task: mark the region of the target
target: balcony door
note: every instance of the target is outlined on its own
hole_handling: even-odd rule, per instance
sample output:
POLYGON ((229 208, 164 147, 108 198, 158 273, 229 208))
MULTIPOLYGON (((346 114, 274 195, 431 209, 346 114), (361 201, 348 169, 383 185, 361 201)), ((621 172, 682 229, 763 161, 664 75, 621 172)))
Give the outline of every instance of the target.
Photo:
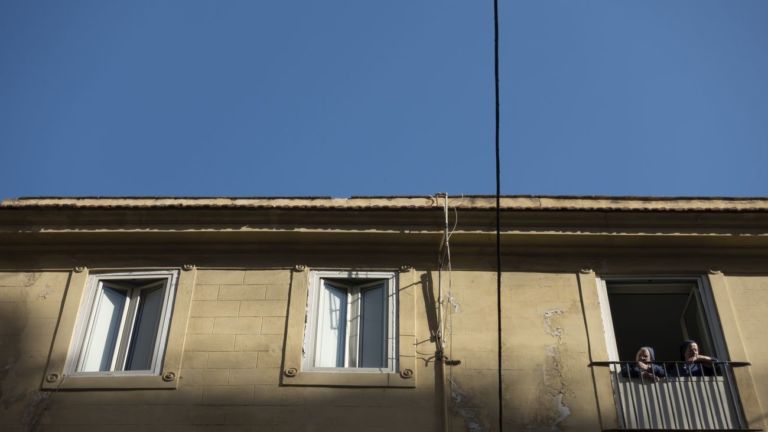
POLYGON ((681 376, 681 341, 694 340, 698 343, 700 353, 722 360, 728 360, 712 298, 704 280, 696 278, 669 278, 659 279, 637 278, 603 279, 599 290, 609 356, 614 393, 622 429, 646 429, 715 430, 740 429, 744 423, 732 375, 728 367, 718 366, 708 376, 692 377, 681 376), (636 354, 641 347, 652 347, 655 351, 655 361, 667 372, 659 380, 633 372, 636 354))

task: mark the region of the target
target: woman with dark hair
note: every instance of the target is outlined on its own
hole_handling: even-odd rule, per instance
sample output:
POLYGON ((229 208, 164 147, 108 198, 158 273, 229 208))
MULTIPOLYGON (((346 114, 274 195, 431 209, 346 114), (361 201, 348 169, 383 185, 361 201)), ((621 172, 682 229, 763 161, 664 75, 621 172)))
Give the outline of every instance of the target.
POLYGON ((691 340, 684 340, 680 346, 681 359, 685 363, 676 365, 676 369, 674 373, 679 376, 710 376, 715 375, 714 363, 718 361, 716 358, 700 354, 697 341, 691 340))

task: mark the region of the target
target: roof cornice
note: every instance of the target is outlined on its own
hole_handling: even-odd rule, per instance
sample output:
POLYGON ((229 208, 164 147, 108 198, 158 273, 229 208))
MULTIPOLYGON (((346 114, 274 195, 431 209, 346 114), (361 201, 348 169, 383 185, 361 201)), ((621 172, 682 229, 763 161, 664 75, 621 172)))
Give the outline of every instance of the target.
MULTIPOLYGON (((230 197, 193 198, 187 197, 49 197, 11 199, 0 202, 0 211, 20 209, 36 210, 61 209, 251 209, 310 210, 419 210, 442 209, 444 205, 444 196, 432 196, 331 198, 327 197, 302 197, 246 198, 230 197)), ((501 200, 501 208, 506 211, 562 211, 619 212, 768 212, 768 198, 686 197, 673 198, 661 197, 615 197, 593 196, 573 197, 551 196, 503 196, 501 200)), ((495 197, 475 195, 448 197, 448 206, 460 210, 495 210, 495 197)))

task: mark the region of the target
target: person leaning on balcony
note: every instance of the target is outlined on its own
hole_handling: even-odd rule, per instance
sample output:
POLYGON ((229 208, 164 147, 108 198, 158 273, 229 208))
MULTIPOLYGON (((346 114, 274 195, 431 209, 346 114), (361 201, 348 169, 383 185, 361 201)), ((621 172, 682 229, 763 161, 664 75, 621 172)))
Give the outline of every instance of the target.
POLYGON ((681 343, 680 348, 681 357, 684 363, 677 365, 674 372, 679 376, 709 376, 716 375, 714 364, 717 360, 716 358, 704 355, 699 353, 698 343, 693 340, 686 340, 681 343))
POLYGON ((653 347, 644 346, 639 349, 635 356, 635 363, 627 366, 629 367, 624 372, 624 376, 628 376, 634 378, 639 378, 653 382, 657 382, 662 378, 666 377, 666 370, 660 365, 652 363, 655 361, 655 353, 653 347))

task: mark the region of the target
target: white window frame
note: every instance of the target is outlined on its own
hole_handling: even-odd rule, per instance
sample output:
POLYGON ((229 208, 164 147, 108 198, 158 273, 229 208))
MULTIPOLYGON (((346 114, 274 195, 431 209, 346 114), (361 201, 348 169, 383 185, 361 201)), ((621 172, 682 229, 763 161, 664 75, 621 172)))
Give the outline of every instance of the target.
MULTIPOLYGON (((86 290, 78 315, 74 333, 73 343, 68 354, 65 369, 68 376, 155 376, 161 374, 168 338, 178 283, 179 274, 178 270, 161 270, 159 271, 142 271, 99 273, 89 275, 86 290), (159 322, 158 336, 155 341, 150 369, 144 370, 115 370, 118 357, 122 357, 123 364, 128 354, 127 348, 130 341, 117 341, 110 371, 82 371, 88 339, 94 331, 92 327, 97 311, 99 294, 105 281, 114 282, 134 279, 146 279, 148 284, 141 288, 135 288, 129 297, 136 298, 140 290, 153 285, 152 280, 163 284, 164 293, 159 322)), ((125 307, 119 330, 120 335, 130 334, 126 327, 135 325, 136 304, 125 307), (133 311, 134 317, 126 316, 133 311)))
MULTIPOLYGON (((386 271, 317 270, 316 270, 310 272, 310 283, 307 302, 306 317, 302 355, 302 370, 318 372, 369 373, 395 373, 398 369, 397 359, 398 347, 398 276, 396 272, 386 271), (376 368, 350 367, 321 367, 315 366, 315 358, 322 286, 323 279, 359 279, 363 284, 365 280, 385 280, 387 302, 385 302, 387 308, 386 367, 376 368)), ((348 325, 345 340, 345 346, 349 347, 350 327, 348 325)), ((345 357, 345 365, 349 364, 349 357, 348 353, 345 357)), ((350 297, 359 296, 359 292, 353 291, 350 297)))

